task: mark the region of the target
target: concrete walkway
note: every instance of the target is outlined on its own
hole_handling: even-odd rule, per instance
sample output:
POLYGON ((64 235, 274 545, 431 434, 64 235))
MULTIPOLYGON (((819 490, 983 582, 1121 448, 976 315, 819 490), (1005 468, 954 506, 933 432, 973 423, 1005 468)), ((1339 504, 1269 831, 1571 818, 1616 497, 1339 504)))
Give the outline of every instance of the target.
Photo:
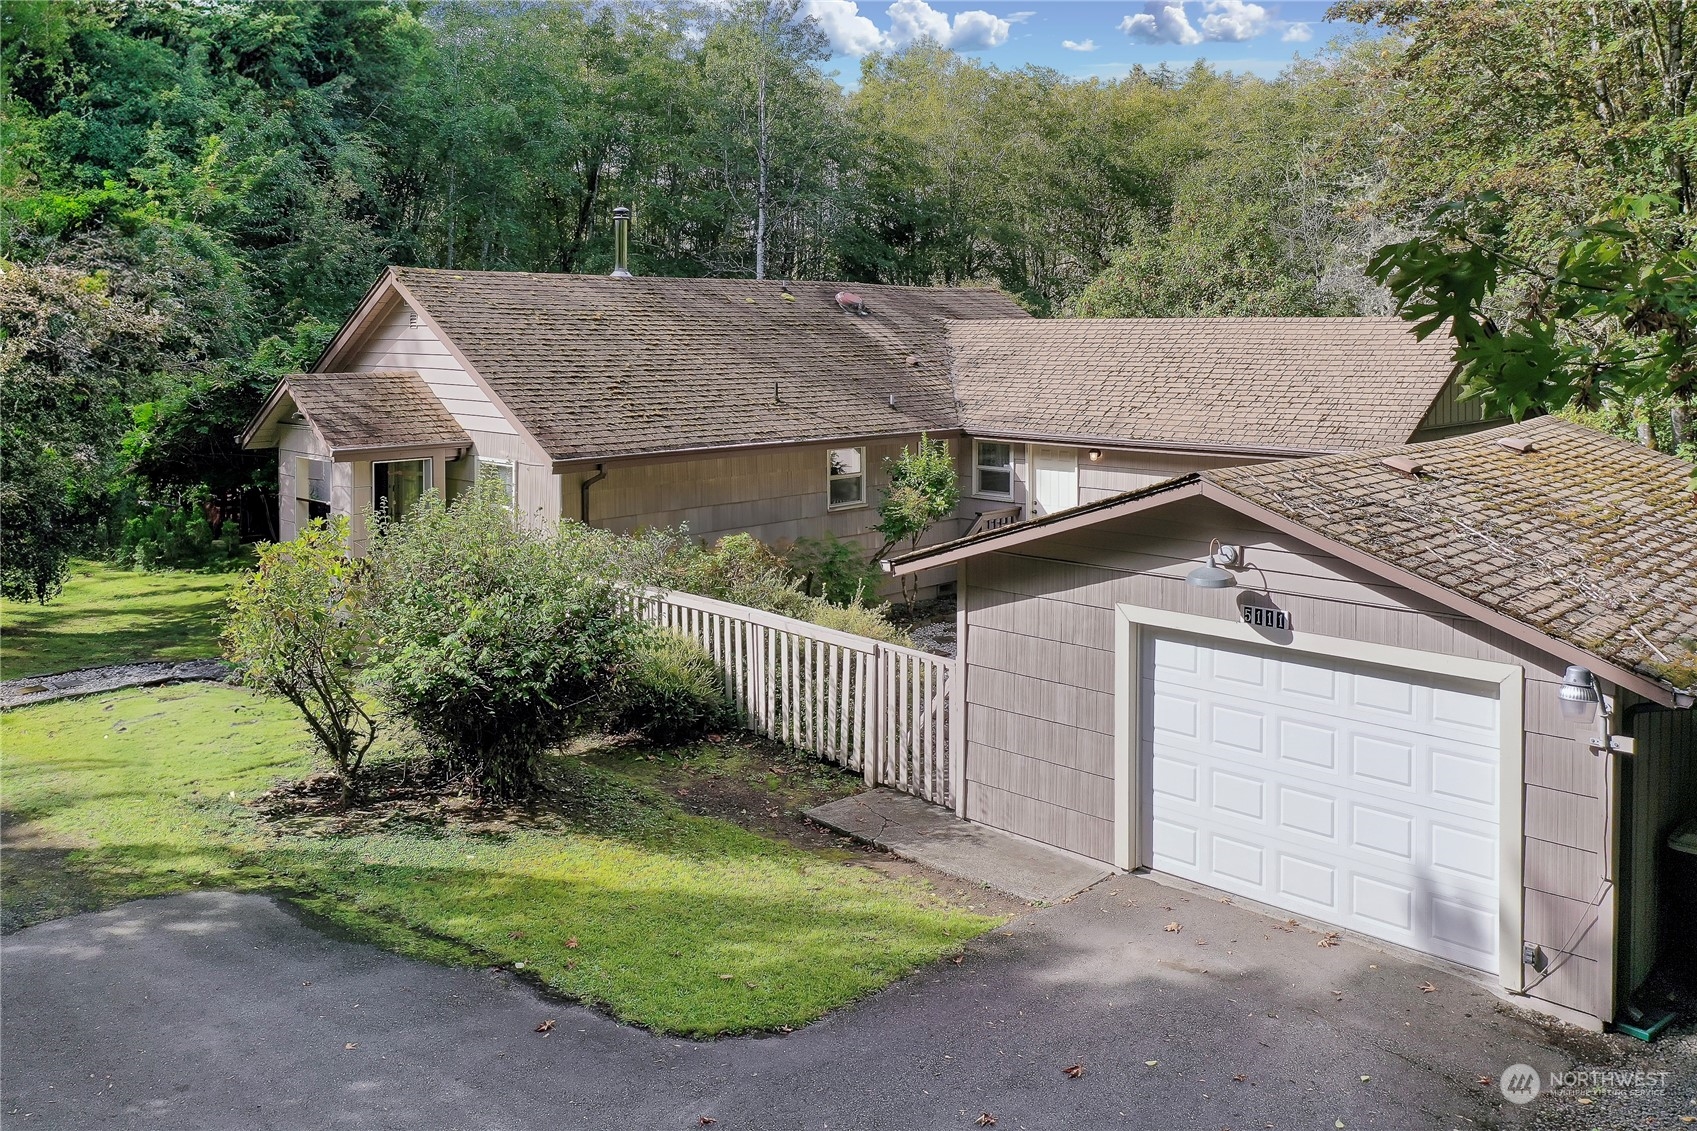
POLYGON ((1108 866, 983 825, 962 820, 946 809, 890 789, 880 788, 805 811, 815 822, 951 876, 998 890, 1028 901, 1053 904, 1074 895, 1114 873, 1108 866))

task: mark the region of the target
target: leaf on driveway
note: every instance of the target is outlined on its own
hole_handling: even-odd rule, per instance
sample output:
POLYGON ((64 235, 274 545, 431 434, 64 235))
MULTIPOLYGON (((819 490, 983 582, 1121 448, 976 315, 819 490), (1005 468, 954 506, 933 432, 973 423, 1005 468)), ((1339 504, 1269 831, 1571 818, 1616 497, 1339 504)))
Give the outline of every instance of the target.
POLYGON ((1080 1077, 1085 1073, 1085 1069, 1082 1063, 1076 1063, 1063 1069, 1064 1075, 1071 1079, 1076 1079, 1080 1077))
POLYGON ((1175 921, 1169 923, 1163 928, 1165 932, 1172 933, 1179 933, 1182 929, 1181 924, 1175 921))
POLYGON ((1478 1083, 1482 1086, 1489 1087, 1493 1084, 1493 1077, 1486 1075, 1482 1075, 1477 1078, 1478 1083))
POLYGON ((995 1116, 985 1110, 975 1121, 975 1125, 982 1127, 988 1127, 996 1125, 997 1120, 995 1116))
POLYGON ((1340 938, 1338 932, 1333 931, 1327 933, 1321 937, 1317 944, 1320 948, 1330 948, 1339 945, 1340 938))
POLYGON ((1421 993, 1432 993, 1436 992, 1437 988, 1431 981, 1422 981, 1419 986, 1421 993))
POLYGON ((1145 1065, 1149 1067, 1153 1067, 1159 1064, 1159 1060, 1145 1060, 1145 1065))
POLYGON ((709 1126, 718 1123, 716 1119, 710 1116, 704 1115, 698 1116, 698 1126, 709 1126))
POLYGON ((535 1026, 534 1031, 538 1033, 547 1033, 552 1031, 556 1026, 556 1019, 547 1019, 535 1026))
POLYGON ((1246 1074, 1237 1074, 1233 1076, 1234 1082, 1246 1082, 1248 1078, 1246 1074))
POLYGON ((347 1042, 344 1046, 345 1050, 352 1050, 357 1049, 358 1045, 354 1042, 347 1042))

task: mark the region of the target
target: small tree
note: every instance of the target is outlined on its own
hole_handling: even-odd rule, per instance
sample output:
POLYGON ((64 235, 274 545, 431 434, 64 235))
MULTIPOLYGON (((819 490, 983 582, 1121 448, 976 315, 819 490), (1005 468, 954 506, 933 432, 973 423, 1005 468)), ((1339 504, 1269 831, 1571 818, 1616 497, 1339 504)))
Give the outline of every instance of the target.
POLYGON ((372 523, 370 612, 376 630, 371 675, 384 700, 410 722, 427 748, 454 772, 468 775, 486 796, 523 798, 538 784, 543 756, 592 717, 597 700, 629 653, 637 622, 623 607, 611 577, 573 567, 573 557, 528 528, 510 511, 503 486, 486 478, 448 507, 430 493, 402 519, 372 523))
MULTIPOLYGON (((959 501, 959 483, 954 461, 945 442, 932 440, 922 434, 916 450, 905 448, 899 456, 885 462, 891 480, 878 507, 880 522, 874 527, 886 540, 873 559, 880 562, 905 541, 910 549, 917 548, 920 540, 938 521, 953 515, 959 501)), ((914 594, 912 578, 903 578, 903 599, 911 606, 914 594)))
POLYGON ((315 520, 292 542, 260 545, 258 569, 236 589, 230 601, 231 614, 223 635, 224 655, 242 668, 245 683, 281 695, 296 706, 342 781, 344 802, 355 794, 364 757, 377 737, 378 725, 357 694, 357 679, 368 641, 364 604, 364 569, 346 557, 348 520, 339 517, 329 522, 315 520))

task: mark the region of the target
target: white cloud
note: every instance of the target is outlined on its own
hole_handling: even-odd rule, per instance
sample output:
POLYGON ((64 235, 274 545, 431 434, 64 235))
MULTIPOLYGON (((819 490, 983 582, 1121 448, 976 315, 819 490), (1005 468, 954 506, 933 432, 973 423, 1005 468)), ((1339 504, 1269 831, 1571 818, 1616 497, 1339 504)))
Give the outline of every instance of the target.
POLYGON ((1009 24, 1019 24, 1027 22, 1037 14, 1035 11, 1020 11, 1011 13, 1003 17, 1009 24))
POLYGON ((1208 40, 1238 42, 1254 39, 1266 32, 1272 24, 1269 14, 1261 5, 1243 0, 1205 0, 1205 14, 1201 22, 1202 35, 1208 40))
POLYGON ((813 18, 825 35, 834 55, 862 56, 886 47, 885 35, 870 18, 860 15, 855 0, 804 0, 801 10, 801 15, 813 18))
POLYGON ((896 0, 887 10, 892 22, 886 37, 890 46, 900 50, 923 38, 929 38, 944 47, 959 50, 970 50, 994 47, 1006 41, 1011 27, 1009 21, 981 9, 957 13, 951 22, 949 15, 932 8, 925 0, 896 0))
POLYGON ((1201 42, 1202 37, 1189 22, 1185 14, 1182 0, 1153 0, 1145 4, 1145 11, 1139 15, 1125 17, 1118 26, 1119 30, 1134 38, 1149 42, 1159 42, 1183 45, 1191 45, 1201 42))
POLYGON ((1097 46, 1092 39, 1086 39, 1080 42, 1069 39, 1062 40, 1061 46, 1067 50, 1081 52, 1091 52, 1097 50, 1097 46))
POLYGON ((1312 39, 1313 33, 1311 28, 1307 23, 1297 22, 1286 25, 1282 37, 1283 42, 1303 43, 1308 42, 1312 39))

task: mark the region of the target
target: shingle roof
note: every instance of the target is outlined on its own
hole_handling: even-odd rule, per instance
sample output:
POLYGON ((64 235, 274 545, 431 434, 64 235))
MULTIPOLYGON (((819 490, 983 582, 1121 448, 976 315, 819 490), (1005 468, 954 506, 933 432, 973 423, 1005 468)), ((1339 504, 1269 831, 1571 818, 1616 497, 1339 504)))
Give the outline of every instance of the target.
POLYGON ((415 370, 394 370, 365 372, 292 374, 283 381, 288 394, 333 451, 380 447, 439 446, 469 446, 470 438, 415 370))
POLYGON ((991 290, 719 279, 635 278, 397 268, 394 275, 554 460, 801 440, 958 429, 945 347, 944 318, 1026 319, 1025 312, 1004 294, 991 290), (834 296, 845 289, 865 299, 864 315, 842 310, 834 296))
POLYGON ((1071 319, 950 323, 949 331, 962 426, 973 435, 1051 436, 1057 439, 1148 441, 1319 452, 1407 442, 1454 370, 1447 346, 1438 337, 1417 342, 1404 321, 1390 318, 1167 318, 1163 319, 1071 319))
POLYGON ((1558 418, 1543 418, 1502 429, 1408 447, 1206 471, 1202 479, 1338 542, 1364 552, 1627 670, 1636 670, 1676 689, 1697 687, 1697 499, 1688 487, 1692 467, 1680 460, 1558 418), (1411 459, 1421 467, 1417 476, 1404 475, 1382 462, 1391 454, 1411 459), (1523 453, 1499 442, 1508 437, 1532 443, 1523 453))

